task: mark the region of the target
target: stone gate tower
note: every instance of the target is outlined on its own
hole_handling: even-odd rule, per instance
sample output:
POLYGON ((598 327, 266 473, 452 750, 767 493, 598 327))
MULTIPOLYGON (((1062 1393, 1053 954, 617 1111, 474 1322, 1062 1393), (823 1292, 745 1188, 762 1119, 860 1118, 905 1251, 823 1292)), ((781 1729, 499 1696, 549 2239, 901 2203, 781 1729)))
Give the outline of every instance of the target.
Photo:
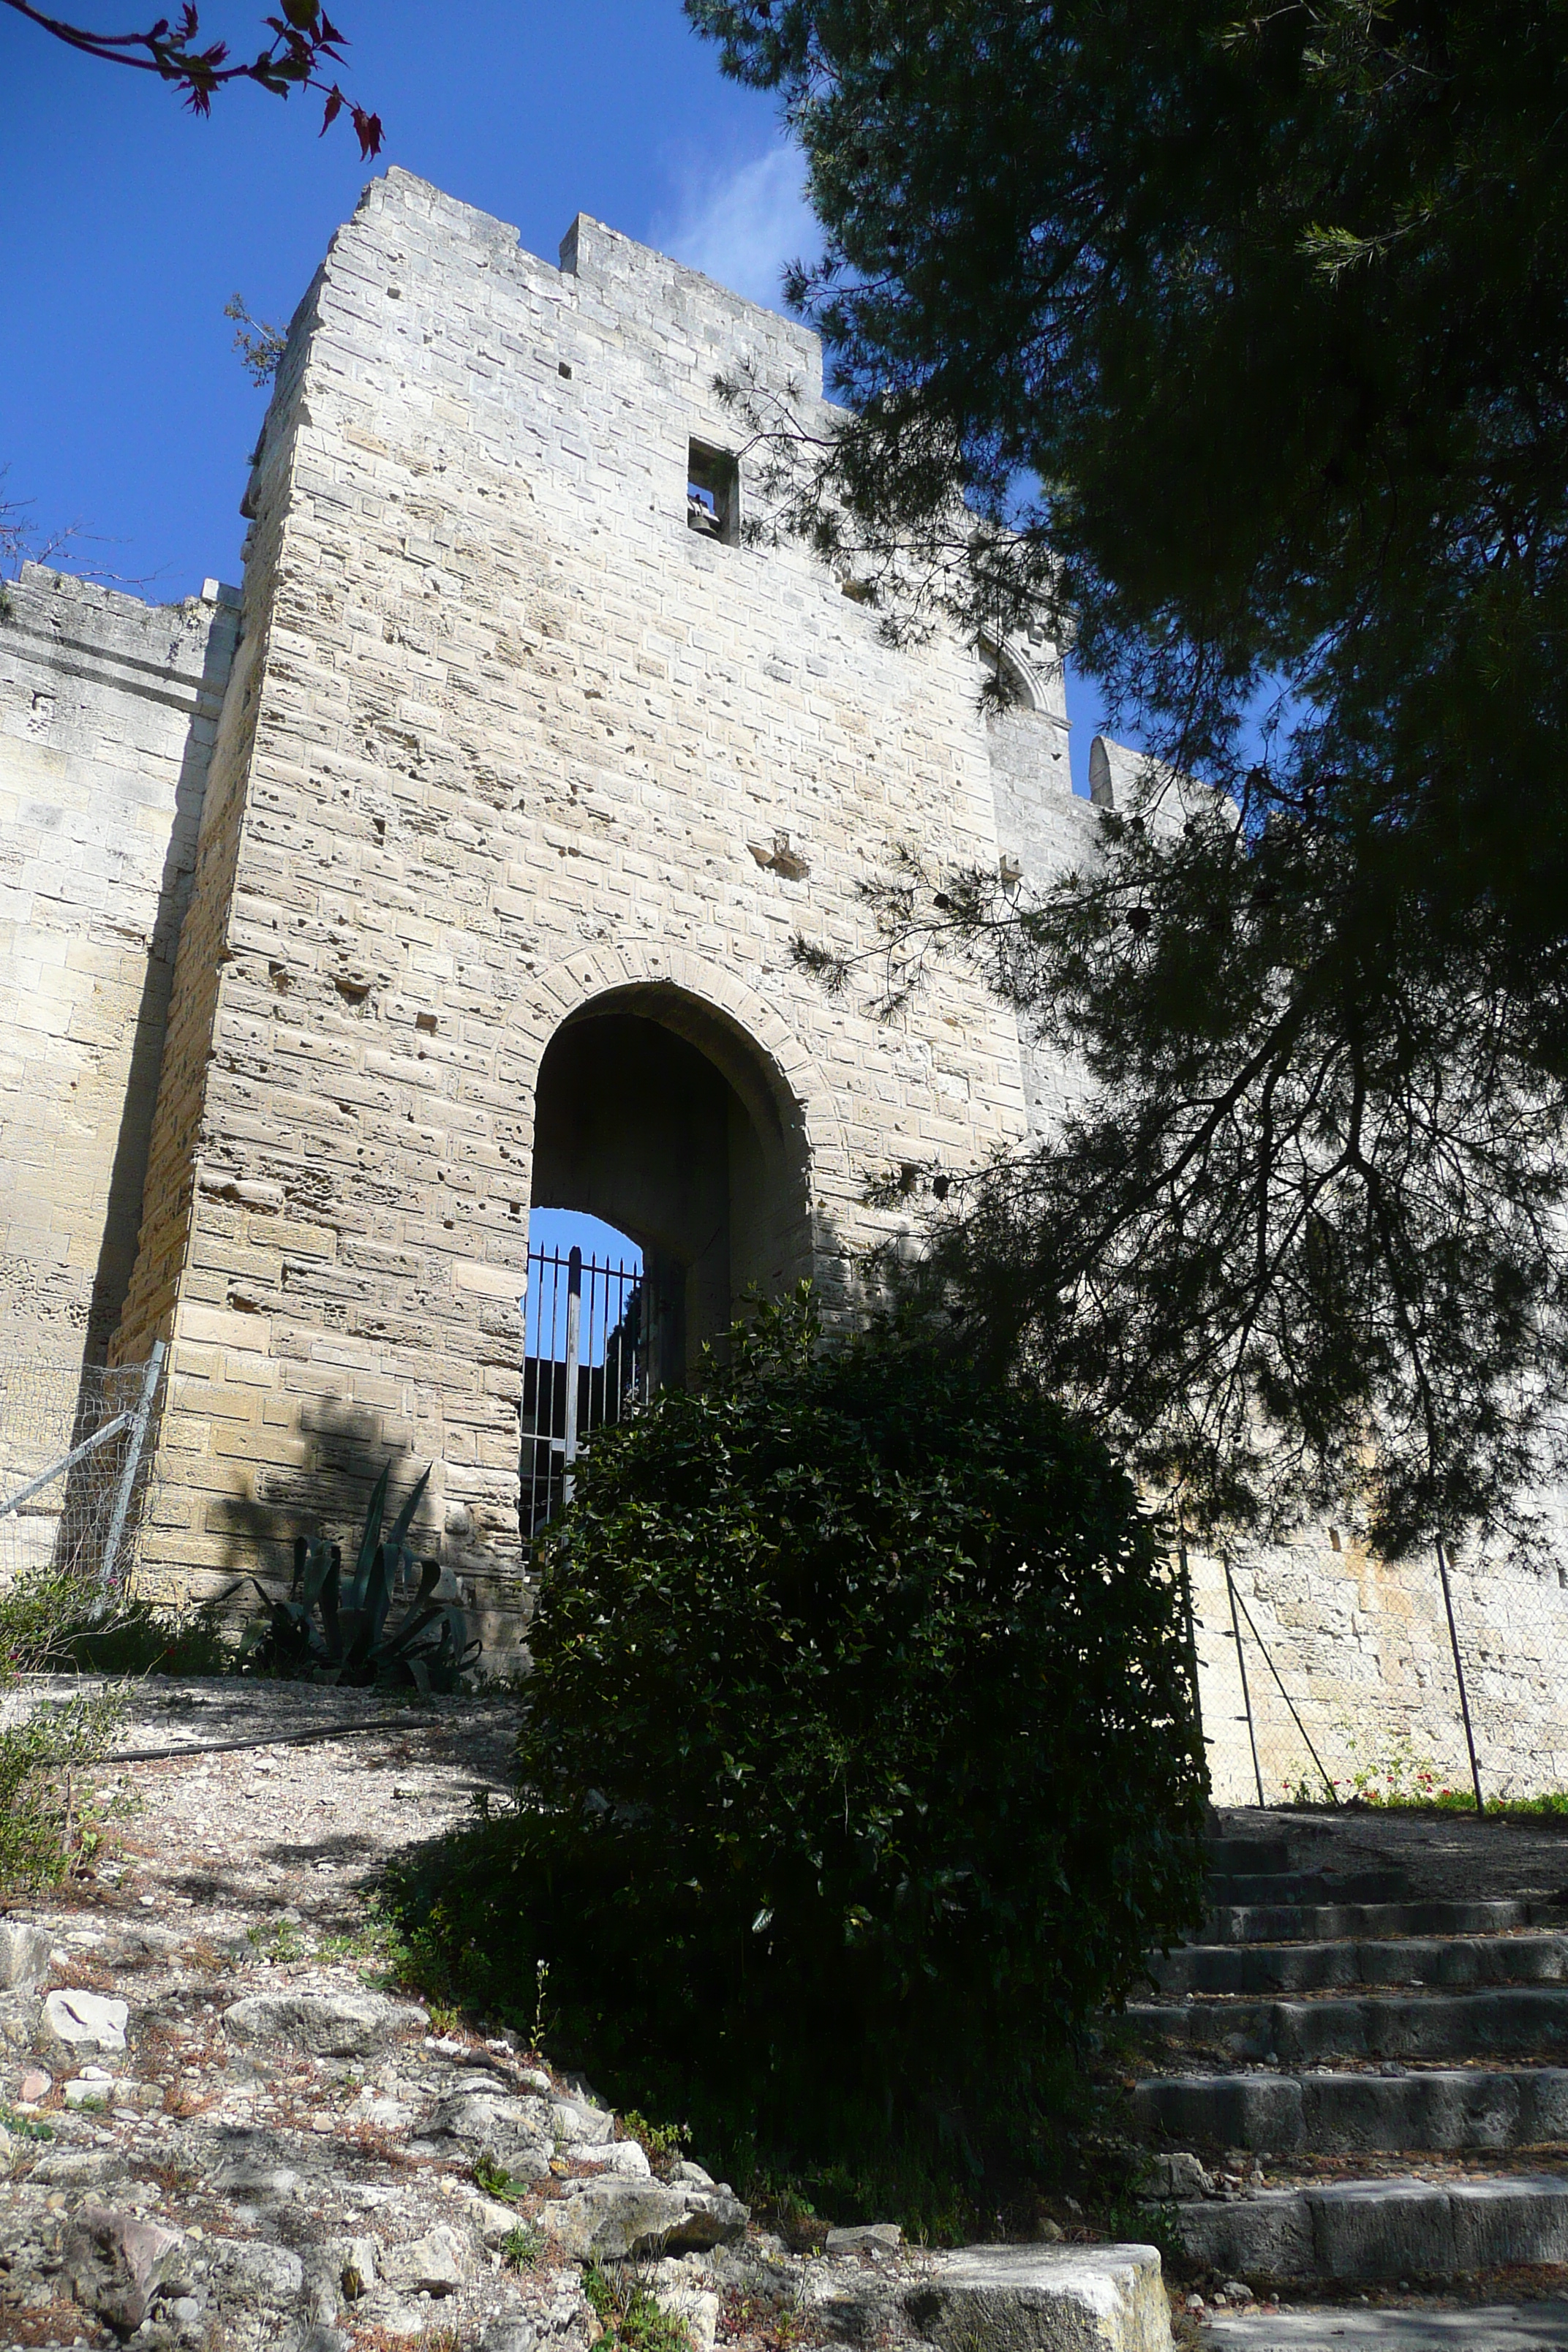
POLYGON ((1013 1019, 975 980, 948 971, 889 1025, 826 995, 791 963, 797 930, 852 950, 875 944, 858 887, 907 843, 936 865, 1058 866, 1092 816, 1070 793, 1059 667, 1048 645, 1019 649, 1020 703, 987 723, 975 657, 952 642, 897 652, 879 643, 876 617, 805 550, 745 542, 754 470, 714 378, 746 362, 763 387, 820 401, 821 353, 813 335, 583 216, 552 266, 520 249, 516 231, 396 171, 370 186, 296 315, 243 506, 251 521, 236 648, 210 761, 163 1043, 138 1249, 113 1350, 136 1360, 158 1334, 173 1348, 148 1569, 182 1591, 208 1591, 240 1568, 280 1568, 297 1526, 339 1517, 390 1453, 403 1475, 433 1463, 427 1529, 479 1609, 505 1608, 516 1576, 521 1316, 531 1202, 596 1211, 679 1268, 686 1349, 725 1324, 742 1290, 810 1276, 842 1298, 848 1253, 883 1229, 859 1197, 867 1173, 933 1159, 967 1166, 1025 1131, 1047 1075, 1026 1068, 1013 1019))

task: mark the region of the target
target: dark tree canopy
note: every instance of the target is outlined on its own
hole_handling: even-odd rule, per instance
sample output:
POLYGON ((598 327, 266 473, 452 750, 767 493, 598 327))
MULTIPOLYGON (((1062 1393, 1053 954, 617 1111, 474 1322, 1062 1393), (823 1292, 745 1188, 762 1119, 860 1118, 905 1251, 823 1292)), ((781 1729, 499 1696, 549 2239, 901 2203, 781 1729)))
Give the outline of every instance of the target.
MULTIPOLYGON (((1222 0, 687 0, 734 74, 783 93, 807 158, 826 252, 790 289, 825 333, 853 417, 816 450, 769 415, 789 521, 881 566, 892 627, 935 609, 984 643, 1043 604, 1153 753, 1221 789, 1183 824, 1166 768, 1150 764, 1145 806, 1108 825, 1100 866, 1027 906, 950 884, 937 923, 1088 1067, 1082 1113, 1043 1150, 976 1183, 939 1234, 935 1276, 950 1306, 1101 1407, 1136 1454, 1202 1510, 1239 1514, 1359 1490, 1374 1538, 1392 1548, 1484 1522, 1552 1460, 1565 1349, 1560 1221, 1568 883, 1568 6, 1533 0, 1315 0, 1250 15, 1222 0)), ((931 898, 900 883, 882 901, 894 944, 930 937, 931 898)))
POLYGON ((125 33, 105 33, 51 16, 26 0, 3 0, 5 5, 67 46, 98 60, 153 73, 182 92, 191 111, 205 116, 216 91, 241 79, 285 99, 296 89, 310 89, 323 98, 323 133, 342 113, 347 111, 365 160, 380 152, 383 136, 380 118, 347 98, 336 81, 324 79, 322 69, 342 64, 345 39, 331 21, 321 0, 279 0, 282 15, 264 16, 263 25, 269 37, 252 58, 236 60, 222 40, 201 45, 197 6, 184 0, 176 22, 162 17, 146 28, 125 33))

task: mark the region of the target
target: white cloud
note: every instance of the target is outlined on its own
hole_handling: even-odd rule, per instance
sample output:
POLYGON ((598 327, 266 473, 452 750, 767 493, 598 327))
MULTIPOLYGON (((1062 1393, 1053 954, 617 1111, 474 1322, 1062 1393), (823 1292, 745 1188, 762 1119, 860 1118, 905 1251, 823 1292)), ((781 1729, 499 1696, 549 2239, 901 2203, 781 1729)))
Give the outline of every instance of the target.
POLYGON ((805 198, 805 166, 796 148, 782 145, 726 171, 688 164, 679 172, 679 191, 671 206, 655 216, 648 236, 652 245, 751 300, 776 310, 784 310, 780 282, 786 263, 798 256, 816 257, 822 233, 805 198))

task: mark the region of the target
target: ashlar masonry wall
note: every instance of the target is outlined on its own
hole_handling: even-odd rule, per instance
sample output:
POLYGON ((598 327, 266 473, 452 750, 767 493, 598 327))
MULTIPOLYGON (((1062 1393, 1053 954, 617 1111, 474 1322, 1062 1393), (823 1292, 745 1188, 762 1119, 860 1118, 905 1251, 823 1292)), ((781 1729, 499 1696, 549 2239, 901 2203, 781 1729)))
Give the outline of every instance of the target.
MULTIPOLYGON (((737 453, 743 508, 757 486, 714 377, 747 362, 765 387, 821 386, 815 338, 585 217, 573 226, 559 268, 522 252, 511 229, 397 172, 372 185, 300 312, 252 477, 242 640, 213 763, 191 916, 183 932, 142 1251, 119 1348, 134 1355, 156 1328, 173 1338, 172 1382, 161 1435, 162 1519, 144 1540, 150 1566, 182 1590, 208 1591, 239 1567, 279 1566, 300 1520, 339 1516, 390 1453, 402 1478, 432 1463, 426 1527, 483 1612, 516 1601, 518 1404, 534 1076, 563 1021, 601 1004, 666 1022, 768 1094, 799 1181, 793 1223, 775 1221, 781 1275, 810 1271, 842 1297, 849 1250, 883 1229, 860 1201, 864 1174, 906 1161, 965 1163, 1025 1131, 1025 1089, 1015 1024, 972 976, 952 971, 889 1025, 797 972, 789 944, 798 929, 857 954, 877 946, 857 885, 909 842, 932 861, 994 866, 1002 850, 978 665, 955 646, 890 651, 867 613, 802 549, 718 543, 687 526, 689 442, 737 453)), ((1060 737, 1047 723, 1034 751, 1043 776, 1060 737)))
POLYGON ((7 1362, 101 1363, 121 1312, 135 1254, 154 1097, 177 940, 192 877, 207 762, 233 649, 238 594, 210 581, 201 597, 161 607, 31 564, 0 593, 0 1354, 7 1362))

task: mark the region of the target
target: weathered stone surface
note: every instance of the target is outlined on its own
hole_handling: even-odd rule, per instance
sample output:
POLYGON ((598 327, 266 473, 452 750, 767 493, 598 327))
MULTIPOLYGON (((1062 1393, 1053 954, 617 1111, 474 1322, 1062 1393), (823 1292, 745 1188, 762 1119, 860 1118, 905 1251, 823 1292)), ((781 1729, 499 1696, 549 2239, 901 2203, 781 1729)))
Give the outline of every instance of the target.
MULTIPOLYGON (((207 760, 234 641, 237 603, 214 594, 163 606, 31 564, 5 590, 0 623, 0 1348, 15 1360, 93 1358, 112 1332, 135 1255, 152 1100, 180 922, 190 890, 207 760)), ((47 1560, 53 1519, 11 1520, 8 1549, 19 1540, 47 1560)), ((18 1453, 22 1424, 12 1423, 7 1468, 43 1468, 58 1453, 40 1426, 41 1456, 18 1453)))
POLYGON ((113 2327, 128 2334, 142 2326, 155 2290, 169 2278, 184 2242, 176 2233, 127 2213, 90 2205, 78 2211, 63 2249, 63 2270, 78 2300, 113 2327))
POLYGON ((531 2320, 507 2317, 494 2322, 486 2329, 480 2342, 480 2352, 533 2352, 538 2339, 538 2330, 531 2320))
POLYGON ((900 2264, 895 2272, 826 2260, 809 2273, 805 2292, 816 2320, 832 2336, 858 2344, 911 2340, 938 2346, 948 2352, 1171 2352, 1169 2311, 1156 2249, 1137 2245, 1059 2247, 975 2246, 924 2258, 915 2266, 900 2264))
POLYGON ((828 2229, 824 2250, 829 2256, 862 2251, 888 2252, 897 2251, 902 2242, 902 2231, 896 2223, 850 2225, 828 2229))
POLYGON ((231 2004, 224 2013, 224 2027, 232 2039, 242 2043, 285 2042, 319 2055, 358 2057, 377 2055, 395 2042, 425 2027, 429 2021, 423 2009, 371 1993, 289 1991, 251 1996, 231 2004))
POLYGON ((302 2259, 291 2250, 273 2243, 222 2240, 212 2242, 208 2255, 209 2276, 226 2312, 267 2316, 295 2312, 300 2305, 305 2281, 302 2259))
POLYGON ((213 2177, 214 2187, 226 2195, 251 2202, 274 2202, 290 2200, 300 2188, 301 2176, 295 2168, 258 2155, 239 2157, 220 2167, 213 2177))
POLYGON ((550 2128, 548 2109, 539 2100, 510 2098, 500 2094, 460 2092, 438 2104, 423 2128, 430 2140, 453 2139, 474 2150, 487 2149, 518 2179, 542 2179, 547 2177, 553 2137, 550 2128))
POLYGON ((584 2147, 579 2151, 583 2160, 599 2165, 610 2175, 626 2179, 648 2179, 651 2176, 651 2168, 645 2152, 639 2144, 632 2139, 584 2147))
POLYGON ((1213 2186, 1209 2173, 1194 2155, 1184 2150, 1154 2154, 1147 2159, 1145 2187, 1148 2194, 1154 2199, 1192 2199, 1207 2195, 1213 2186))
POLYGON ((32 1989, 47 1975, 49 1966, 50 1938, 47 1930, 29 1923, 0 1918, 0 1991, 32 1989))
POLYGON ((126 2001, 78 1989, 51 1991, 44 2001, 39 2039, 78 2053, 95 2051, 118 2053, 125 2049, 125 2030, 129 2013, 126 2001))
POLYGON ((614 2134, 614 2115, 590 2103, 558 2100, 551 2107, 551 2119, 555 2137, 564 2147, 593 2147, 612 2141, 614 2134))
POLYGON ((750 2210, 736 2199, 717 2189, 601 2178, 589 2180, 575 2193, 544 2207, 539 2221, 561 2252, 580 2261, 616 2259, 669 2249, 706 2249, 739 2237, 745 2229, 750 2210))
POLYGON ((79 2189, 100 2185, 124 2173, 127 2168, 124 2157, 117 2148, 79 2148, 57 2147, 47 2147, 31 2165, 30 2179, 41 2186, 79 2189))
POLYGON ((1289 2281, 1323 2278, 1387 2280, 1405 2275, 1447 2275, 1511 2264, 1555 2264, 1568 2261, 1568 2179, 1506 2176, 1492 2180, 1444 2183, 1413 2179, 1381 2179, 1270 2191, 1232 2200, 1180 2206, 1173 2210, 1188 2252, 1216 2269, 1289 2281))
POLYGON ((393 2290, 405 2294, 422 2293, 436 2296, 448 2295, 463 2284, 464 2268, 460 2242, 451 2230, 439 2225, 416 2240, 383 2250, 379 2265, 381 2276, 393 2290))
POLYGON ((668 2284, 659 2280, 652 2288, 653 2298, 663 2312, 685 2325, 695 2352, 714 2352, 721 2304, 719 2294, 693 2283, 668 2284))

